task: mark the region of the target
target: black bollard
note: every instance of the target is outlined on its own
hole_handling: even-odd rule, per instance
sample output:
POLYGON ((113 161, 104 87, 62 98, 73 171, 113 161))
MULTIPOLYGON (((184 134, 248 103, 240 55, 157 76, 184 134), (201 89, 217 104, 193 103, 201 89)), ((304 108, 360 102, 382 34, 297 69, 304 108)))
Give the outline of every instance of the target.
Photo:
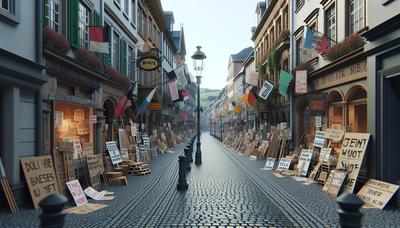
POLYGON ((68 199, 64 196, 60 194, 51 194, 43 199, 43 200, 39 202, 39 205, 43 212, 39 215, 40 221, 40 227, 43 228, 62 228, 64 225, 64 219, 67 213, 63 211, 64 207, 68 201, 68 199))
POLYGON ((177 189, 180 190, 186 190, 188 189, 188 185, 186 181, 186 163, 185 159, 186 160, 184 156, 179 156, 179 173, 177 189))
POLYGON ((362 227, 362 223, 361 223, 363 215, 360 211, 360 209, 364 203, 359 197, 354 194, 350 193, 344 193, 338 197, 336 201, 339 205, 339 209, 337 209, 337 212, 339 216, 340 227, 345 228, 360 228, 362 227))
POLYGON ((188 147, 187 146, 184 150, 184 154, 186 161, 186 168, 187 172, 190 172, 191 171, 190 162, 190 151, 188 147))

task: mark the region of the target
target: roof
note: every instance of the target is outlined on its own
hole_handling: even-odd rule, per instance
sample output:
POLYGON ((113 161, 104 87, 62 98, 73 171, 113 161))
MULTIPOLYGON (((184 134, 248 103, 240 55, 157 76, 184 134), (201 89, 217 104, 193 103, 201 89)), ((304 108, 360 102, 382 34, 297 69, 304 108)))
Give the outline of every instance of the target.
POLYGON ((233 62, 244 62, 246 60, 253 50, 253 47, 248 47, 242 50, 238 53, 236 54, 232 54, 231 57, 233 62))

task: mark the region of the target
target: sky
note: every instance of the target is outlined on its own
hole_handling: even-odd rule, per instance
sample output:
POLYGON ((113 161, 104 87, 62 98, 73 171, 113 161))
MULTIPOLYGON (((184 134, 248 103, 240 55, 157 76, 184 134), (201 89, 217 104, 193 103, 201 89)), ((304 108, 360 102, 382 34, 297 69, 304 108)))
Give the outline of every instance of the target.
POLYGON ((228 74, 228 64, 230 55, 235 54, 247 47, 254 45, 251 39, 251 28, 256 25, 257 18, 255 13, 256 5, 260 0, 161 0, 162 6, 164 11, 173 11, 175 21, 174 30, 179 30, 181 24, 183 24, 186 46, 186 62, 193 75, 195 75, 191 57, 196 50, 196 46, 202 46, 202 50, 207 56, 204 69, 202 73, 201 88, 222 89, 227 83, 226 79, 228 74))

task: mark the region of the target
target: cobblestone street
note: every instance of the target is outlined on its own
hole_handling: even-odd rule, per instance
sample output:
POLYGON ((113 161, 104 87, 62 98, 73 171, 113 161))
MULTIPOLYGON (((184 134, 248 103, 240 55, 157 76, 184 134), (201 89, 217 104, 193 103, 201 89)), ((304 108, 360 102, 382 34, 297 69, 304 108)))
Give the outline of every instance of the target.
MULTIPOLYGON (((100 203, 109 204, 106 208, 84 215, 68 214, 66 218, 66 227, 200 227, 220 226, 269 227, 335 227, 338 221, 335 199, 321 192, 319 185, 305 186, 291 178, 279 179, 275 178, 270 171, 262 171, 258 169, 263 166, 265 161, 252 161, 225 147, 207 133, 202 133, 202 152, 203 162, 202 166, 196 166, 192 162, 192 169, 187 176, 189 187, 187 191, 180 192, 176 190, 178 175, 178 157, 182 152, 184 144, 178 145, 173 154, 164 154, 149 164, 153 171, 151 175, 143 176, 129 176, 129 186, 123 186, 107 187, 107 191, 114 191, 116 196, 113 201, 104 201, 100 203)), ((39 223, 38 217, 41 210, 29 209, 22 210, 14 215, 4 211, 0 214, 0 227, 36 227, 39 223)), ((385 227, 399 227, 398 210, 377 210, 369 209, 362 211, 365 215, 364 224, 373 227, 382 227, 382 221, 386 221, 385 227)))

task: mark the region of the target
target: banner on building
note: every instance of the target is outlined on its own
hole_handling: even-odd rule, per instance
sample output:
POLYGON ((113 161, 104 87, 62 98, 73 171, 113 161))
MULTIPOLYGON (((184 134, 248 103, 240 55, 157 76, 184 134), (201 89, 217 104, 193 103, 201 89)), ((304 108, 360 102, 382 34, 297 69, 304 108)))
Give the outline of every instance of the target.
POLYGON ((258 94, 258 96, 265 100, 267 100, 267 99, 271 92, 273 88, 273 85, 267 81, 265 81, 263 85, 263 86, 258 94))
POLYGON ((307 70, 298 70, 300 71, 296 71, 296 77, 295 90, 296 94, 303 94, 307 93, 307 70))
POLYGON ((171 97, 171 100, 174 101, 179 99, 179 95, 177 86, 176 81, 177 80, 170 80, 168 83, 169 88, 171 97))

